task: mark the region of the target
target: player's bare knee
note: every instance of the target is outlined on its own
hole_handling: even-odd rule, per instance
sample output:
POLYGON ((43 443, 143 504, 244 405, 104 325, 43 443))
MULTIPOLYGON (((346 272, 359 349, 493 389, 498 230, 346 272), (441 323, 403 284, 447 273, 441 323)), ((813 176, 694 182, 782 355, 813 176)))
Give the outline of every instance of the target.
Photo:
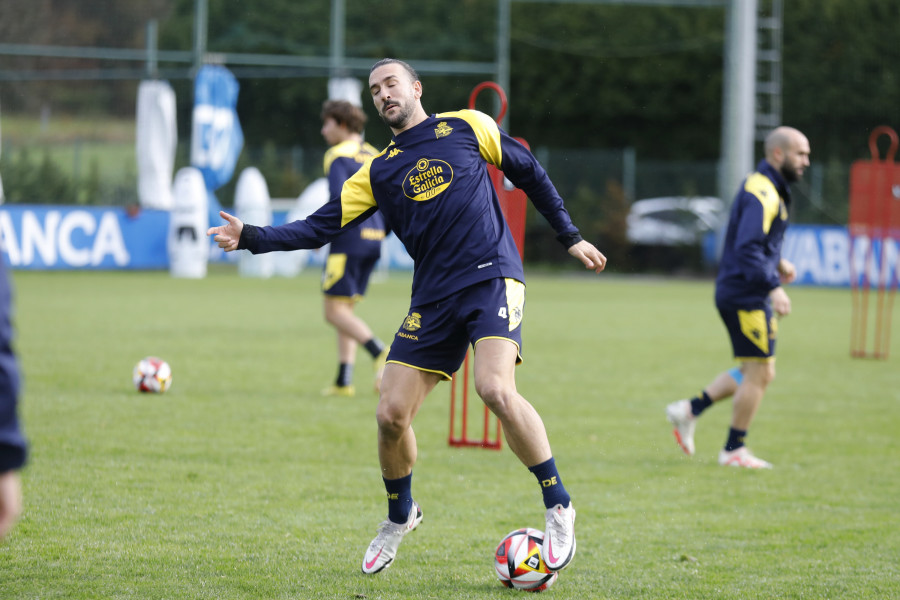
POLYGON ((775 366, 773 362, 768 362, 764 363, 755 363, 750 367, 745 369, 744 376, 744 381, 755 386, 765 388, 771 383, 775 376, 775 366))
POLYGON ((776 370, 774 362, 767 363, 767 367, 764 372, 764 377, 765 385, 770 384, 775 378, 776 374, 776 370))
POLYGON ((398 438, 408 429, 411 424, 411 416, 405 411, 399 410, 393 405, 384 402, 380 402, 376 411, 376 419, 379 430, 382 434, 390 438, 398 438))
POLYGON ((515 390, 501 384, 496 380, 490 384, 476 385, 476 391, 491 411, 501 419, 511 410, 516 398, 515 390))
POLYGON ((475 385, 475 390, 479 397, 483 399, 488 404, 501 395, 501 387, 496 380, 488 380, 476 378, 475 385))
POLYGON ((403 418, 399 416, 379 413, 377 416, 377 422, 380 434, 390 439, 399 439, 409 426, 409 420, 403 418))

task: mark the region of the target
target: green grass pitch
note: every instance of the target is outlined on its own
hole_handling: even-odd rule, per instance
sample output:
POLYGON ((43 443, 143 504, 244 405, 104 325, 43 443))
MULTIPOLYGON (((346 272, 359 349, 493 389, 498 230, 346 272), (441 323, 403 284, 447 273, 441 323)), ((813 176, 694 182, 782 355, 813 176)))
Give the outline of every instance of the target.
MULTIPOLYGON (((360 573, 361 556, 387 510, 377 464, 370 359, 360 351, 356 372, 357 398, 323 399, 317 394, 336 374, 334 333, 323 322, 317 272, 290 279, 242 279, 233 268, 219 267, 203 280, 175 280, 166 273, 15 273, 17 342, 27 382, 21 410, 32 453, 23 477, 26 512, 0 549, 1 598, 276 599, 510 598, 522 593, 502 588, 492 571, 492 550, 504 534, 521 526, 544 527, 538 484, 510 452, 448 447, 449 386, 442 383, 428 399, 414 423, 420 447, 413 491, 425 514, 424 523, 402 545, 393 567, 374 577, 360 573), (138 394, 130 382, 132 366, 144 355, 160 355, 174 367, 174 387, 162 396, 138 394)), ((731 406, 714 406, 698 423, 696 457, 680 455, 663 414, 667 402, 694 394, 719 371, 732 366, 726 336, 712 305, 712 282, 535 274, 530 277, 519 388, 544 417, 563 480, 578 507, 576 559, 545 596, 560 598, 900 598, 900 339, 894 319, 894 354, 887 362, 849 358, 849 291, 792 287, 793 314, 781 322, 776 378, 756 418, 747 442, 776 468, 764 473, 721 468, 714 462, 727 430, 731 406)), ((410 283, 407 274, 373 284, 358 312, 387 340, 405 317, 410 283)))

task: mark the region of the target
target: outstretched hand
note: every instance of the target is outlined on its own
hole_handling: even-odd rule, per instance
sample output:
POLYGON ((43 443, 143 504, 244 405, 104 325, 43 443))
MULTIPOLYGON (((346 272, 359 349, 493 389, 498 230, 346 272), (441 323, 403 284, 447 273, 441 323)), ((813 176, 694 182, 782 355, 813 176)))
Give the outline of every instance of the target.
POLYGON ((783 258, 779 262, 778 267, 779 277, 782 284, 789 284, 795 282, 797 274, 795 266, 791 262, 783 258))
POLYGON ((244 224, 240 219, 221 210, 219 214, 227 223, 217 227, 210 227, 207 232, 207 235, 215 235, 213 239, 219 247, 225 250, 225 252, 230 252, 237 249, 241 234, 244 224))
POLYGON ((592 270, 597 274, 604 270, 607 262, 606 258, 592 243, 582 240, 567 249, 569 254, 580 260, 584 264, 587 269, 592 270))

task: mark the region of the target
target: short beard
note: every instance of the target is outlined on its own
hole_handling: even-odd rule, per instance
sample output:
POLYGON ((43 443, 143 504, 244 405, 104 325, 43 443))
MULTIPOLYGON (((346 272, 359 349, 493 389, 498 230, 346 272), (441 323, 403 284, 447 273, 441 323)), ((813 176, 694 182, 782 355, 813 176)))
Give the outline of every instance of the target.
POLYGON ((786 181, 790 183, 798 181, 800 177, 795 169, 785 164, 780 169, 782 175, 786 181))
POLYGON ((394 118, 389 117, 382 112, 380 115, 383 121, 390 127, 394 129, 402 129, 409 120, 412 113, 412 109, 398 104, 399 112, 394 118))

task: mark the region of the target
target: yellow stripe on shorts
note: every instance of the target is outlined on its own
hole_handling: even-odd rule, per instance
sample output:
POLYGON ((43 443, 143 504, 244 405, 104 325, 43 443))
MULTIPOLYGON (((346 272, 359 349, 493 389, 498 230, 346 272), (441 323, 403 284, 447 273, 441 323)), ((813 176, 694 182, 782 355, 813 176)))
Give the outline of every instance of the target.
POLYGON ((336 283, 342 279, 345 273, 347 258, 346 254, 337 253, 339 254, 331 254, 327 257, 322 286, 323 291, 327 291, 336 283))
POLYGON ((513 279, 505 278, 506 287, 507 307, 509 318, 509 331, 515 330, 521 323, 523 316, 525 296, 525 287, 523 283, 513 279))
POLYGON ((765 310, 753 310, 749 311, 737 310, 741 330, 745 337, 767 354, 769 353, 769 336, 767 327, 765 310))

